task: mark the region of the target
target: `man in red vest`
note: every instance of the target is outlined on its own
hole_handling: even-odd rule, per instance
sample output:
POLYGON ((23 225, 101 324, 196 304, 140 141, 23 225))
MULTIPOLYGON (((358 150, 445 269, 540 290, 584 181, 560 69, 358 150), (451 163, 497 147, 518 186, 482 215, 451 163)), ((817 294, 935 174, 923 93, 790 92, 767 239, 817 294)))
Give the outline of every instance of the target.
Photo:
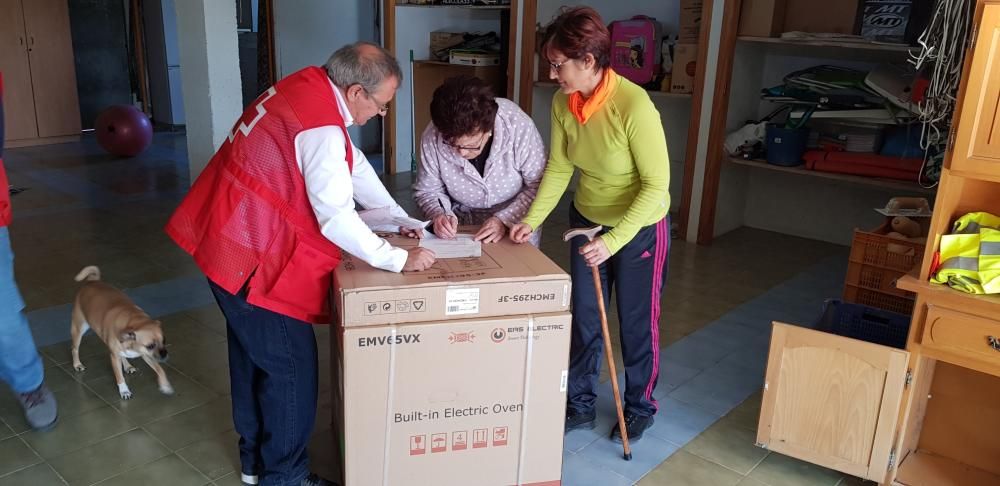
POLYGON ((13 256, 7 227, 12 220, 8 183, 2 159, 4 137, 3 94, 3 80, 0 74, 0 379, 8 384, 13 390, 24 411, 26 420, 31 427, 37 429, 47 429, 55 424, 57 417, 57 405, 53 394, 43 383, 44 374, 42 362, 34 342, 26 316, 23 312, 24 302, 14 279, 13 256))
POLYGON ((317 400, 317 349, 312 324, 331 323, 330 295, 331 275, 343 250, 379 269, 395 272, 424 270, 434 263, 433 253, 419 247, 408 251, 394 247, 374 233, 359 216, 354 202, 367 209, 380 209, 393 216, 406 217, 406 212, 393 200, 362 153, 352 145, 346 128, 384 114, 403 76, 398 64, 389 52, 371 43, 356 43, 337 50, 324 67, 309 67, 281 79, 249 106, 165 227, 169 236, 193 257, 206 276, 227 322, 233 417, 239 440, 243 483, 267 485, 331 485, 309 472, 306 449, 314 423, 317 400))

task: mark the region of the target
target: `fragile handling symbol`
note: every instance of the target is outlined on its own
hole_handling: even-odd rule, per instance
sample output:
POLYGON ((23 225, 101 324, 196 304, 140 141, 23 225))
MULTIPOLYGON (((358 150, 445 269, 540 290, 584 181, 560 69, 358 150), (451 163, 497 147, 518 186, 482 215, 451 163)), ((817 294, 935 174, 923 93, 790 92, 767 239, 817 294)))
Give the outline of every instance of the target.
POLYGON ((418 455, 422 455, 426 453, 426 442, 425 435, 410 436, 410 456, 418 455))

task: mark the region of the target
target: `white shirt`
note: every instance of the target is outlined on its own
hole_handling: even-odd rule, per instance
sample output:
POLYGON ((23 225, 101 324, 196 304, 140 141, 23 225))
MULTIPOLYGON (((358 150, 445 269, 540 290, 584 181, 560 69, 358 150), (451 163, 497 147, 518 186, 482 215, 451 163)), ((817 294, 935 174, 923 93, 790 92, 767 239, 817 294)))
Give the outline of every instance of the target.
MULTIPOLYGON (((362 219, 355 207, 355 201, 365 209, 388 208, 393 216, 407 216, 406 212, 398 205, 385 188, 363 153, 350 143, 353 154, 353 172, 349 171, 346 161, 345 140, 346 132, 337 126, 324 126, 300 132, 295 139, 296 160, 304 178, 306 190, 323 235, 338 247, 377 268, 400 273, 409 254, 405 250, 393 247, 385 240, 377 236, 362 219)), ((330 82, 346 127, 353 125, 353 118, 339 89, 330 82)), ((376 227, 377 230, 396 231, 397 227, 376 227)))

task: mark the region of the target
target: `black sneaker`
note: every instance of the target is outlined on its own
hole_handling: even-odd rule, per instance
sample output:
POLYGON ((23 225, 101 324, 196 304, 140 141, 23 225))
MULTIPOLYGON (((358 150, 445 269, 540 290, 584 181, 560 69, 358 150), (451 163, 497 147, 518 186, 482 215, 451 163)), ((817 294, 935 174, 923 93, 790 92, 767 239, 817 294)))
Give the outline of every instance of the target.
POLYGON ((596 412, 592 410, 588 412, 578 412, 567 410, 565 422, 565 432, 567 433, 573 430, 584 429, 593 429, 596 424, 596 412))
POLYGON ((322 478, 316 474, 311 474, 301 482, 301 486, 337 486, 337 483, 322 478))
MULTIPOLYGON (((653 416, 642 416, 630 413, 625 413, 625 426, 628 433, 628 438, 630 443, 637 442, 642 438, 643 432, 653 425, 654 421, 653 416)), ((615 420, 611 433, 611 439, 616 442, 621 443, 622 441, 619 425, 615 420)))

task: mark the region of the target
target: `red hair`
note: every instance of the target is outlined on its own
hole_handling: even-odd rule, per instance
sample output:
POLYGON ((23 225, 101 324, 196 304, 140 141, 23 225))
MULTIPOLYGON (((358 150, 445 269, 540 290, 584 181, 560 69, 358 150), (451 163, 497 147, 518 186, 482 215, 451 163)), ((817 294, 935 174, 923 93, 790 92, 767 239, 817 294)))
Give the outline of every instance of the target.
POLYGON ((564 8, 561 14, 550 23, 546 28, 541 47, 540 53, 545 59, 550 59, 549 53, 557 51, 572 59, 582 60, 588 53, 593 56, 598 68, 606 68, 610 66, 610 53, 611 43, 610 34, 601 17, 593 8, 584 6, 564 8))

